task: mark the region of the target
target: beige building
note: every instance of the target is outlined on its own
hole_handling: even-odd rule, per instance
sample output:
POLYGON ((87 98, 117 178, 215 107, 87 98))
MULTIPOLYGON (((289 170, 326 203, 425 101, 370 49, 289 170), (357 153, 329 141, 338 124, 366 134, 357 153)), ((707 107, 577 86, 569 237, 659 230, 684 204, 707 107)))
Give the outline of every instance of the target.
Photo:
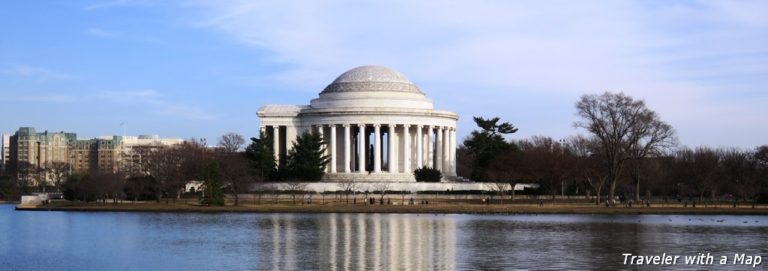
POLYGON ((49 182, 53 180, 51 169, 68 162, 69 152, 69 144, 76 139, 75 133, 55 132, 47 132, 37 133, 34 128, 28 127, 21 127, 13 136, 9 136, 9 145, 8 170, 12 170, 16 173, 18 177, 29 181, 31 185, 39 185, 36 180, 45 180, 49 182))
POLYGON ((71 159, 70 164, 73 172, 96 172, 113 173, 119 171, 122 149, 121 137, 115 136, 111 139, 99 138, 87 140, 76 140, 70 144, 71 159))
POLYGON ((8 149, 2 153, 9 155, 2 161, 9 166, 8 170, 13 170, 19 178, 24 178, 30 181, 30 185, 38 185, 37 180, 44 180, 49 184, 53 184, 57 171, 76 172, 92 172, 113 173, 122 170, 128 173, 134 172, 141 160, 137 155, 138 149, 147 148, 151 149, 163 146, 169 146, 184 143, 182 139, 164 139, 157 136, 106 136, 85 140, 78 140, 75 133, 58 132, 54 133, 49 132, 37 133, 33 127, 22 127, 13 135, 3 139, 3 146, 8 143, 8 149))

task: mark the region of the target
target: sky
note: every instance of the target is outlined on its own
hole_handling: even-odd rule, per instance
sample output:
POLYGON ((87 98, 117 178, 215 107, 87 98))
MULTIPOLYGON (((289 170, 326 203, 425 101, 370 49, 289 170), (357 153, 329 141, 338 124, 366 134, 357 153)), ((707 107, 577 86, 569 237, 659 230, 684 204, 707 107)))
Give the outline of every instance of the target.
POLYGON ((258 136, 257 108, 267 104, 306 104, 342 72, 361 65, 383 65, 402 72, 433 100, 436 108, 459 113, 458 136, 463 138, 476 128, 471 116, 498 117, 520 128, 511 138, 519 139, 539 135, 561 138, 586 133, 572 125, 578 120, 574 105, 581 95, 620 91, 642 101, 676 129, 680 144, 692 147, 703 145, 749 148, 768 143, 768 15, 768 1, 275 1, 177 0, 157 1, 121 0, 113 1, 4 1, 0 6, 0 132, 12 133, 24 125, 41 130, 76 132, 80 138, 113 135, 157 134, 174 138, 206 138, 209 144, 228 131, 249 137, 258 136))

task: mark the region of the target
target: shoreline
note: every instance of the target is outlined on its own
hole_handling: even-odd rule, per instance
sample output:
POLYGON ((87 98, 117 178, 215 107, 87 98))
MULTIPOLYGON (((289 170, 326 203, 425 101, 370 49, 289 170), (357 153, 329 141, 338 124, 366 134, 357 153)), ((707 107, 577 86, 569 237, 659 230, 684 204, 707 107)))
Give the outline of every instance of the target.
POLYGON ((426 214, 488 214, 505 215, 528 214, 572 214, 595 215, 656 215, 671 214, 710 215, 768 215, 768 209, 765 205, 754 208, 743 206, 738 208, 722 207, 704 207, 694 208, 672 207, 608 207, 585 204, 556 204, 540 206, 533 204, 506 204, 502 205, 458 204, 400 205, 351 205, 334 203, 305 205, 280 203, 276 204, 246 204, 239 206, 202 206, 194 204, 176 203, 89 203, 55 202, 49 205, 42 206, 16 205, 14 210, 21 211, 63 211, 86 212, 142 212, 165 213, 373 213, 392 214, 403 213, 426 214))

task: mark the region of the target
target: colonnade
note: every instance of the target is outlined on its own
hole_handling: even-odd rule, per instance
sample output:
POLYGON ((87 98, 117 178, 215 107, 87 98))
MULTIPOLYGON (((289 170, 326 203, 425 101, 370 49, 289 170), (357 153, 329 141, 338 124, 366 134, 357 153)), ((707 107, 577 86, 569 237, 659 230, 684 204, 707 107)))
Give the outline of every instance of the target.
MULTIPOLYGON (((411 173, 416 169, 425 166, 440 170, 444 176, 456 176, 456 127, 435 125, 380 123, 361 123, 355 124, 345 123, 343 124, 318 124, 305 127, 301 130, 311 129, 310 131, 320 133, 326 144, 326 154, 330 156, 330 161, 326 169, 328 173, 411 173)), ((295 127, 289 126, 269 126, 262 126, 262 133, 269 132, 274 139, 275 158, 280 163, 285 154, 292 146, 292 142, 297 136, 295 127)))

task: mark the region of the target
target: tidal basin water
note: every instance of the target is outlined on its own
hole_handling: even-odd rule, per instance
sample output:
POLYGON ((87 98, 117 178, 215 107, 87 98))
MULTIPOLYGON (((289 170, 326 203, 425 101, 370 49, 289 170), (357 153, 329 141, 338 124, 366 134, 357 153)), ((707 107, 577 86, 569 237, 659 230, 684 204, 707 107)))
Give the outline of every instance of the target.
MULTIPOLYGON (((623 265, 623 252, 638 255, 694 255, 699 252, 732 258, 735 254, 760 255, 768 261, 768 219, 764 216, 634 215, 534 215, 332 214, 246 214, 236 213, 206 214, 190 213, 28 212, 13 211, 13 205, 0 205, 0 270, 259 270, 398 269, 514 269, 518 268, 545 269, 632 269, 637 267, 623 265)), ((676 269, 751 269, 751 266, 735 266, 730 263, 722 266, 681 265, 667 266, 676 269)), ((764 262, 757 269, 766 269, 764 262)))

